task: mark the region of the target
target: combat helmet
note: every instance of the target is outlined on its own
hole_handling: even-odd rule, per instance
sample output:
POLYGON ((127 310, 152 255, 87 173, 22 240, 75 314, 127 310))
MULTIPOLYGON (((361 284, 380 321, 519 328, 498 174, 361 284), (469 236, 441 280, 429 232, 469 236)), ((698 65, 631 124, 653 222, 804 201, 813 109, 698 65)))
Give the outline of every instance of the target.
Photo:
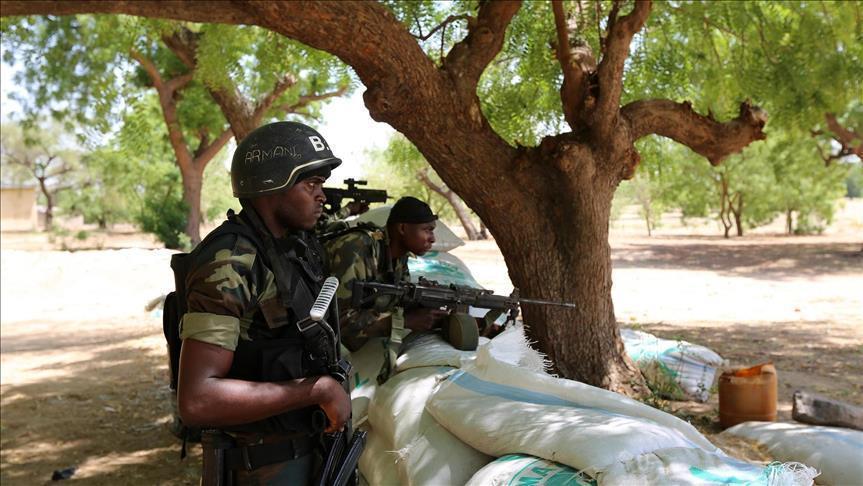
POLYGON ((293 186, 302 174, 324 168, 332 169, 341 164, 341 160, 333 155, 327 143, 319 133, 310 127, 298 122, 282 121, 261 126, 250 133, 240 142, 233 156, 231 168, 231 180, 234 197, 249 198, 280 192, 293 186))

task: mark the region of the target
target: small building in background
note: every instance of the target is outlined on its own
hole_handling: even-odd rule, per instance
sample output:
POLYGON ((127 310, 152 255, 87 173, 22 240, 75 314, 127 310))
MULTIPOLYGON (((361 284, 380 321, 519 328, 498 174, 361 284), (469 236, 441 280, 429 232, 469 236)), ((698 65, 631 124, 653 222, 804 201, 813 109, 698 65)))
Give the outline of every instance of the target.
POLYGON ((38 229, 38 220, 37 201, 38 191, 35 186, 23 184, 24 185, 1 184, 0 189, 0 231, 34 231, 38 229))

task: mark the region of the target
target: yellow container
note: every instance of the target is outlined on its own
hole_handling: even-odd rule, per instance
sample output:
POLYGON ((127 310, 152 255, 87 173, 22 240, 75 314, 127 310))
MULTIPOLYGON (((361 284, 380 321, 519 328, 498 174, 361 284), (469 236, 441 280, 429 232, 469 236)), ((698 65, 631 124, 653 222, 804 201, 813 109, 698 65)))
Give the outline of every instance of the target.
POLYGON ((719 380, 719 412, 720 424, 724 429, 745 421, 775 421, 777 414, 777 398, 778 382, 775 368, 770 362, 752 367, 733 370, 722 373, 719 380))

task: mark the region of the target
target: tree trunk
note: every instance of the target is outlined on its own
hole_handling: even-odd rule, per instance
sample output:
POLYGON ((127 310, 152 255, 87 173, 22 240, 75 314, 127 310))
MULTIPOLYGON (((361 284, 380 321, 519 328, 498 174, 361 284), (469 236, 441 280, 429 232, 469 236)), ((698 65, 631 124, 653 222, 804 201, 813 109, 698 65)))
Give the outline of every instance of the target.
POLYGON ((737 207, 735 209, 732 205, 731 209, 733 214, 738 237, 743 237, 744 233, 742 222, 743 200, 743 195, 738 193, 737 203, 737 207))
POLYGON ((625 352, 614 313, 611 295, 612 269, 608 232, 611 203, 616 183, 611 175, 598 171, 589 147, 565 142, 559 144, 563 149, 546 152, 534 150, 529 164, 535 168, 535 174, 521 174, 518 179, 526 182, 517 190, 496 193, 495 216, 489 219, 492 231, 508 264, 511 279, 524 297, 577 303, 577 309, 534 305, 523 305, 523 317, 529 336, 552 359, 553 373, 630 395, 640 395, 647 391, 640 373, 625 352), (560 178, 557 167, 563 165, 575 177, 560 178))
POLYGON ((719 187, 720 191, 720 200, 719 217, 724 229, 724 238, 728 239, 730 236, 730 231, 733 225, 731 218, 731 204, 728 187, 728 183, 724 176, 725 175, 720 175, 719 187))
POLYGON ((45 177, 41 177, 37 179, 39 183, 40 189, 46 199, 45 224, 45 230, 52 230, 53 220, 53 199, 52 195, 48 189, 46 183, 45 177))
POLYGON ((792 235, 793 233, 793 219, 792 215, 793 211, 791 209, 787 209, 789 210, 786 210, 786 234, 788 235, 792 235))
POLYGON ((483 221, 480 218, 479 223, 479 231, 480 239, 485 240, 489 238, 489 236, 487 228, 483 221))
POLYGON ((204 164, 196 164, 187 170, 181 170, 183 189, 183 199, 187 206, 187 220, 185 232, 189 237, 192 246, 196 245, 201 241, 200 228, 202 222, 201 209, 201 197, 203 178, 203 168, 204 164))

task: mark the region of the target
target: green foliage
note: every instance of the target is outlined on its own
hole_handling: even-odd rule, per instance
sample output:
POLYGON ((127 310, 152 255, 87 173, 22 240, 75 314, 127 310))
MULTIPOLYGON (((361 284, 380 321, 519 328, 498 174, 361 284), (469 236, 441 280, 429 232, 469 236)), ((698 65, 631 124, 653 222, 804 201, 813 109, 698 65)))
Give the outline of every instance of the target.
POLYGON ((863 192, 863 166, 859 165, 855 165, 849 169, 845 182, 846 186, 846 197, 851 198, 859 198, 863 192))
POLYGON ((239 209, 239 203, 237 199, 233 197, 230 179, 230 171, 225 165, 225 160, 227 157, 227 151, 223 150, 221 154, 205 169, 202 190, 202 211, 207 221, 218 221, 224 219, 227 210, 230 208, 239 209))
POLYGON ((391 139, 386 149, 372 153, 370 166, 366 168, 370 187, 386 189, 393 201, 404 196, 413 196, 428 203, 432 210, 443 219, 451 221, 457 217, 447 200, 420 181, 417 176, 420 171, 427 171, 429 176, 435 182, 444 185, 424 158, 410 141, 400 134, 395 134, 391 139))

